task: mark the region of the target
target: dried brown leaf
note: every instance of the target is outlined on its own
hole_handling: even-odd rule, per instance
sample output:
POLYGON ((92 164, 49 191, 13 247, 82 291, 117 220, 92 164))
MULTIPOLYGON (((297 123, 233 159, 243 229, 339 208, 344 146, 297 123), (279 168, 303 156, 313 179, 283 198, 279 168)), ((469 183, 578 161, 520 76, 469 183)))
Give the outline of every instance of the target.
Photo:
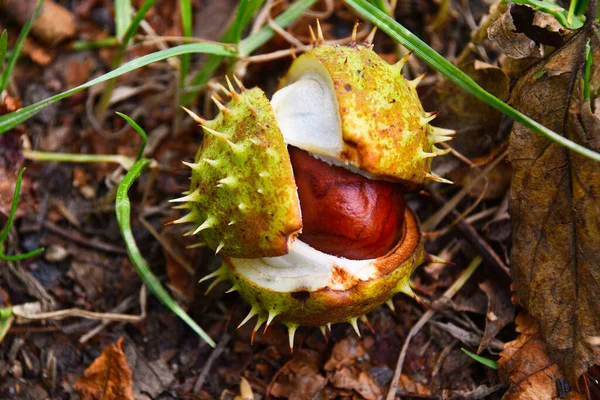
POLYGON ((115 344, 111 344, 105 347, 102 353, 86 370, 83 376, 78 379, 75 388, 80 394, 82 400, 134 400, 132 385, 132 374, 123 350, 123 343, 124 339, 122 336, 115 344))
POLYGON ((515 8, 514 4, 510 4, 508 9, 488 28, 488 38, 497 45, 504 54, 512 58, 519 59, 534 55, 539 56, 538 47, 535 42, 526 35, 517 29, 511 11, 515 8))
POLYGON ((376 400, 382 398, 382 391, 370 374, 359 370, 355 367, 343 367, 342 369, 336 370, 330 378, 330 381, 333 386, 339 389, 343 389, 352 390, 361 395, 363 399, 372 400, 376 400))
POLYGON ((312 350, 303 349, 294 353, 293 358, 284 366, 278 379, 273 385, 270 392, 274 397, 281 397, 293 400, 306 400, 315 398, 323 389, 327 383, 327 379, 320 374, 321 354, 312 350))
MULTIPOLYGON (((565 372, 571 386, 575 386, 578 379, 590 366, 600 364, 600 347, 593 344, 589 339, 600 335, 600 231, 600 165, 596 162, 572 152, 531 132, 515 123, 511 136, 509 156, 514 168, 511 193, 510 210, 513 221, 513 247, 511 259, 513 277, 520 302, 539 323, 541 338, 545 341, 548 354, 565 372)), ((553 130, 578 143, 598 151, 600 147, 600 135, 598 115, 592 116, 585 105, 580 104, 580 78, 579 69, 586 40, 581 31, 567 43, 521 77, 515 86, 511 101, 518 109, 553 130), (537 80, 531 78, 541 70, 549 72, 537 80)), ((594 64, 593 81, 597 82, 600 75, 600 43, 597 35, 593 35, 592 42, 594 64)))
MULTIPOLYGON (((502 400, 526 400, 551 399, 558 398, 557 383, 560 379, 564 379, 564 375, 556 363, 551 360, 544 350, 544 345, 539 335, 537 324, 533 318, 523 311, 516 318, 516 331, 520 333, 516 340, 506 343, 498 361, 499 373, 504 383, 511 384, 502 400)), ((567 398, 571 400, 583 400, 583 396, 571 391, 567 398)))
POLYGON ((367 400, 375 400, 381 398, 382 394, 382 390, 370 374, 365 370, 366 366, 361 363, 367 353, 362 342, 353 337, 349 337, 337 343, 332 350, 332 355, 323 368, 329 373, 327 375, 332 385, 339 389, 353 390, 367 400))
POLYGON ((560 47, 574 31, 565 28, 557 21, 555 17, 547 13, 535 10, 528 6, 510 3, 503 14, 494 21, 488 28, 488 37, 500 50, 503 54, 500 60, 503 69, 509 77, 517 77, 524 71, 543 58, 544 49, 541 45, 560 47))

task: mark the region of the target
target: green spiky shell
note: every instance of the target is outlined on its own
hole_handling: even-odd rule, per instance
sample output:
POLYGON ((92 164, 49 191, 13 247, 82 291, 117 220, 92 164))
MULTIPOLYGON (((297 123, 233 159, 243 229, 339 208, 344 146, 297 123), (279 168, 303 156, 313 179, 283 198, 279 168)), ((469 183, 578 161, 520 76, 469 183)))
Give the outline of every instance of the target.
POLYGON ((358 319, 390 299, 396 294, 402 292, 415 297, 409 285, 410 276, 416 267, 422 263, 425 257, 420 229, 417 217, 407 208, 405 212, 406 221, 404 238, 385 256, 377 260, 378 276, 364 282, 348 275, 339 278, 353 283, 348 290, 334 290, 328 287, 310 292, 300 289, 295 292, 277 292, 258 285, 249 280, 236 269, 236 259, 225 257, 221 268, 206 278, 218 278, 214 283, 226 280, 233 284, 231 291, 238 291, 243 299, 252 306, 249 316, 244 322, 256 315, 258 327, 266 321, 277 320, 292 328, 302 325, 313 326, 322 326, 334 323, 348 322, 354 325, 358 319))
POLYGON ((192 167, 191 184, 189 194, 180 200, 186 203, 183 207, 192 210, 181 222, 192 222, 197 226, 189 233, 200 234, 209 247, 229 256, 253 258, 279 256, 287 253, 291 242, 298 234, 302 226, 296 188, 289 156, 271 106, 263 91, 258 88, 253 88, 238 95, 232 92, 233 98, 214 120, 201 122, 206 132, 192 167))
MULTIPOLYGON (((443 153, 433 145, 440 140, 435 128, 428 126, 435 115, 424 112, 416 91, 417 81, 408 81, 401 75, 401 66, 389 64, 378 56, 368 45, 336 46, 320 45, 297 58, 279 86, 284 87, 298 80, 306 73, 315 73, 325 78, 336 97, 341 124, 344 146, 341 156, 342 160, 381 179, 400 181, 410 189, 414 189, 436 178, 430 173, 432 157, 443 153)), ((437 131, 443 135, 449 132, 437 131)))
MULTIPOLYGON (((416 215, 406 208, 405 236, 392 251, 376 261, 378 274, 366 280, 356 279, 342 291, 326 287, 315 290, 278 291, 261 286, 247 278, 236 266, 239 258, 249 259, 286 254, 290 241, 302 229, 295 184, 287 151, 270 105, 259 89, 253 89, 252 107, 246 108, 238 98, 227 105, 230 114, 222 113, 216 119, 205 124, 209 129, 225 133, 230 142, 215 136, 199 150, 193 174, 191 196, 201 192, 203 197, 190 201, 194 221, 200 228, 210 216, 216 216, 207 229, 202 230, 205 241, 213 248, 222 249, 223 263, 218 270, 203 279, 216 278, 209 288, 226 279, 234 286, 229 291, 239 291, 242 298, 252 307, 243 324, 256 315, 255 331, 262 325, 277 320, 289 326, 291 347, 295 330, 299 325, 328 326, 333 323, 350 322, 356 329, 356 321, 395 295, 402 292, 415 297, 409 285, 411 273, 425 258, 420 228, 416 215), (230 194, 219 193, 215 187, 231 174, 238 174, 244 178, 230 182, 238 184, 230 194), (198 170, 204 158, 225 161, 218 169, 198 170), (262 148, 254 148, 249 133, 266 127, 270 129, 261 135, 262 148), (249 222, 246 229, 239 231, 227 222, 235 215, 249 222), (257 171, 266 171, 270 178, 268 196, 264 184, 255 179, 257 171), (261 236, 265 229, 272 233, 283 232, 276 243, 264 241, 261 236), (247 212, 252 209, 256 214, 240 214, 236 207, 241 198, 247 212), (268 225, 251 226, 253 222, 268 221, 268 225), (269 148, 273 157, 277 152, 280 157, 266 158, 269 148), (264 196, 256 197, 257 188, 261 188, 264 196), (272 251, 283 248, 286 252, 272 251)), ((345 146, 339 160, 355 166, 375 178, 400 182, 411 190, 431 181, 446 181, 430 173, 431 158, 444 153, 434 144, 451 139, 452 131, 432 127, 429 123, 435 115, 424 112, 415 90, 418 80, 408 81, 401 76, 401 66, 387 64, 367 46, 336 47, 321 45, 297 58, 281 86, 291 84, 307 72, 315 72, 328 79, 338 107, 342 133, 345 146)))

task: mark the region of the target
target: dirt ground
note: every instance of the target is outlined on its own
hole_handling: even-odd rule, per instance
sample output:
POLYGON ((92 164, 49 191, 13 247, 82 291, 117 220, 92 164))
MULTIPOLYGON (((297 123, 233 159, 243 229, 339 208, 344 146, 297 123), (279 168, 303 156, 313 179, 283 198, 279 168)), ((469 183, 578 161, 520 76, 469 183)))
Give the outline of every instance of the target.
MULTIPOLYGON (((99 119, 95 109, 106 86, 102 84, 76 94, 45 109, 0 138, 0 221, 8 214, 17 172, 26 165, 16 222, 5 245, 14 253, 45 247, 43 254, 20 262, 0 262, 0 307, 37 302, 43 311, 63 311, 28 323, 14 320, 0 347, 0 398, 13 399, 213 399, 241 397, 306 399, 325 398, 383 399, 389 389, 404 343, 406 347, 396 394, 404 399, 474 399, 525 398, 511 393, 511 367, 488 368, 463 352, 463 348, 491 360, 530 326, 535 336, 535 323, 523 312, 513 291, 510 272, 513 226, 508 210, 512 168, 506 157, 512 121, 467 95, 413 55, 406 74, 413 78, 427 71, 418 91, 426 110, 441 111, 436 125, 458 130, 457 139, 451 143, 456 152, 434 163, 434 170, 457 183, 452 186, 437 183, 409 195, 408 204, 416 211, 426 232, 426 251, 449 260, 450 264, 430 263, 417 269, 412 279, 414 289, 425 301, 426 307, 401 294, 393 298, 394 311, 384 305, 368 315, 370 324, 359 323, 360 338, 349 324, 335 325, 325 339, 317 328, 299 327, 293 354, 289 351, 287 329, 278 323, 251 339, 253 322, 235 330, 250 308, 223 283, 205 295, 208 284, 197 281, 220 266, 220 257, 208 248, 186 249, 195 239, 181 236, 187 229, 165 224, 183 215, 167 202, 188 188, 189 171, 180 161, 192 161, 203 136, 194 122, 176 107, 179 75, 165 60, 122 76, 105 117, 99 119), (131 190, 133 232, 139 249, 160 281, 218 344, 214 350, 145 289, 128 258, 115 216, 116 188, 125 171, 118 164, 39 162, 25 158, 23 148, 49 152, 136 156, 141 137, 113 112, 127 113, 150 134, 145 156, 156 161, 154 171, 141 176, 131 190), (443 295, 479 255, 483 262, 452 298, 443 295), (72 308, 97 313, 86 318, 72 308)), ((52 23, 63 37, 50 45, 40 32, 28 38, 8 89, 11 99, 24 107, 83 83, 109 71, 117 50, 113 47, 78 50, 73 43, 110 38, 115 32, 113 1, 104 0, 56 1, 65 11, 52 23)), ((496 41, 471 41, 493 1, 453 1, 445 12, 438 1, 398 1, 395 19, 505 101, 518 77, 516 63, 508 64, 496 41)), ((293 59, 289 57, 221 66, 196 97, 191 107, 208 119, 217 113, 209 97, 234 69, 247 88, 258 85, 270 96, 293 59)), ((164 38, 182 36, 178 1, 159 0, 144 18, 147 22, 123 57, 124 62, 177 43, 164 38)), ((235 14, 236 0, 194 0, 193 36, 218 41, 235 14)), ((340 2, 318 2, 316 6, 326 40, 347 40, 358 16, 340 2)), ((373 48, 388 62, 396 62, 404 52, 383 32, 376 33, 373 48)), ((0 30, 7 28, 11 48, 23 23, 14 12, 0 12, 0 30)), ((305 44, 309 43, 308 24, 314 24, 315 15, 305 15, 286 30, 305 44)), ((265 55, 291 47, 279 34, 255 53, 265 55)), ((569 384, 555 371, 549 390, 567 395, 569 384)), ((190 59, 192 74, 201 68, 207 56, 195 55, 190 59)), ((290 5, 283 0, 270 11, 275 16, 290 5)), ((364 39, 371 26, 367 22, 358 29, 364 39)), ((537 344, 538 358, 546 357, 542 344, 537 344)), ((559 368, 546 358, 544 368, 559 368)), ((0 115, 13 110, 5 103, 0 115)))

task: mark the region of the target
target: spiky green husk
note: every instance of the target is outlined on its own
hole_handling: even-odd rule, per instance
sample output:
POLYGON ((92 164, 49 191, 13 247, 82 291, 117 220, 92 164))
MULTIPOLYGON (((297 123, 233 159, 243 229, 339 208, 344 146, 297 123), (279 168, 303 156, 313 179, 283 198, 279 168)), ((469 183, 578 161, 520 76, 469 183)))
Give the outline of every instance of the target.
MULTIPOLYGON (((425 257, 420 230, 417 219, 413 212, 406 209, 406 235, 392 251, 377 261, 378 275, 367 281, 358 280, 349 290, 333 290, 327 287, 311 292, 299 288, 296 292, 279 292, 260 286, 246 278, 236 267, 236 259, 225 257, 219 270, 203 279, 217 278, 213 283, 228 280, 232 285, 231 291, 238 291, 243 299, 251 306, 251 311, 242 324, 257 315, 257 326, 261 325, 265 322, 271 323, 274 319, 294 329, 300 325, 315 326, 328 326, 329 324, 347 322, 355 325, 357 320, 380 305, 389 301, 395 294, 402 293, 415 297, 409 285, 410 276, 416 267, 422 263, 425 257)), ((349 280, 356 279, 347 275, 339 278, 349 280)))
POLYGON ((231 91, 232 99, 225 107, 217 101, 221 111, 214 120, 206 121, 200 120, 205 132, 204 139, 193 164, 188 164, 192 169, 190 190, 184 197, 174 200, 185 203, 180 208, 190 209, 190 214, 174 222, 191 222, 196 225, 188 234, 200 234, 209 247, 223 254, 235 257, 255 258, 279 256, 288 253, 289 245, 301 230, 301 218, 295 183, 288 153, 269 101, 258 87, 238 93, 231 91))
POLYGON ((438 177, 430 173, 432 158, 447 152, 434 147, 435 143, 448 140, 453 132, 434 128, 429 124, 436 114, 424 112, 415 88, 420 80, 408 81, 401 75, 401 64, 390 65, 378 56, 369 46, 357 45, 348 47, 319 45, 295 60, 280 86, 286 86, 298 80, 306 73, 315 73, 325 78, 329 83, 337 101, 344 143, 344 148, 340 156, 342 160, 380 179, 400 181, 410 189, 414 189, 432 180, 439 181, 438 177))

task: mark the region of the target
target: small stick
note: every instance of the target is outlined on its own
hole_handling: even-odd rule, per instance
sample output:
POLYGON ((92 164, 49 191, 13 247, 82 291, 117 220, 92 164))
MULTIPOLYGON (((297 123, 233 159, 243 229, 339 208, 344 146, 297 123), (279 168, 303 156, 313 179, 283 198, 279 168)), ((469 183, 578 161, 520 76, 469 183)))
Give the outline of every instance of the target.
POLYGON ((224 350, 229 341, 232 337, 226 332, 221 338, 217 346, 211 353, 203 368, 203 369, 194 386, 193 393, 198 394, 202 388, 207 379, 213 364, 218 358, 224 350))
MULTIPOLYGON (((510 269, 492 248, 485 239, 483 239, 472 225, 464 219, 460 219, 457 223, 457 226, 467 240, 486 261, 502 270, 510 277, 510 269)), ((445 200, 433 189, 430 189, 431 197, 442 207, 446 204, 445 200)), ((460 213, 453 208, 449 214, 455 219, 460 217, 460 213)))
POLYGON ((127 255, 126 249, 119 247, 93 239, 88 239, 84 237, 78 232, 74 232, 64 229, 53 223, 49 221, 44 221, 43 225, 50 231, 73 241, 84 246, 110 253, 113 253, 121 255, 127 255))
MULTIPOLYGON (((435 313, 435 310, 429 308, 420 318, 410 331, 406 338, 400 353, 396 366, 395 372, 387 395, 386 400, 395 400, 404 362, 411 339, 415 336, 426 323, 432 318, 435 313)), ((465 284, 482 262, 482 258, 480 256, 476 256, 467 268, 461 275, 445 292, 442 297, 450 300, 465 284)))

